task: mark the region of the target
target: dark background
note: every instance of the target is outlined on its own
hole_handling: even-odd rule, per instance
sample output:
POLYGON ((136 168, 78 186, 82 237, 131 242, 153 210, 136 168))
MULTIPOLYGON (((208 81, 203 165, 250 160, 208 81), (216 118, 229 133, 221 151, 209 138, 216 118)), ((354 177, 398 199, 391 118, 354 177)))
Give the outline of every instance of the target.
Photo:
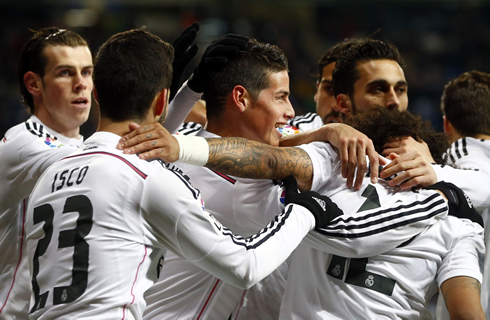
MULTIPOLYGON (((326 49, 345 38, 352 37, 364 37, 374 34, 373 38, 390 40, 398 46, 406 62, 406 77, 409 84, 409 110, 430 120, 437 130, 442 131, 442 118, 439 108, 440 96, 446 82, 463 72, 475 69, 489 73, 490 33, 490 1, 445 1, 427 0, 370 1, 268 0, 257 1, 169 0, 76 0, 69 1, 51 0, 33 1, 11 0, 0 0, 0 138, 12 126, 26 119, 28 115, 20 100, 17 75, 17 62, 22 45, 32 35, 28 30, 54 25, 71 29, 83 35, 88 41, 94 56, 100 45, 112 34, 135 27, 144 26, 170 43, 187 26, 196 20, 202 25, 197 41, 201 45, 200 54, 214 38, 230 32, 242 34, 275 44, 283 49, 290 62, 291 100, 298 114, 314 110, 313 98, 315 87, 316 63, 326 49)), ((94 105, 90 121, 82 127, 82 134, 86 137, 95 131, 97 123, 97 111, 94 105)), ((192 73, 192 65, 187 72, 192 73)))

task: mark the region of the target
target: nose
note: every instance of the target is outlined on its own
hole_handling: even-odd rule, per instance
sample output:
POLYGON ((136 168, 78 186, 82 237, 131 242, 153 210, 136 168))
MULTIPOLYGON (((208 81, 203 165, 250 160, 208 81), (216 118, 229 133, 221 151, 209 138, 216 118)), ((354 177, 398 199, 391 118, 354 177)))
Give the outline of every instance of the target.
POLYGON ((390 88, 389 92, 387 93, 387 97, 385 107, 391 110, 399 109, 400 107, 400 100, 396 92, 395 93, 395 88, 390 88))
POLYGON ((295 115, 295 112, 293 107, 291 103, 288 98, 288 102, 284 111, 284 117, 288 120, 293 119, 295 115))
POLYGON ((88 81, 82 74, 78 73, 77 74, 74 78, 74 91, 80 91, 84 90, 88 87, 87 85, 87 81, 88 81))

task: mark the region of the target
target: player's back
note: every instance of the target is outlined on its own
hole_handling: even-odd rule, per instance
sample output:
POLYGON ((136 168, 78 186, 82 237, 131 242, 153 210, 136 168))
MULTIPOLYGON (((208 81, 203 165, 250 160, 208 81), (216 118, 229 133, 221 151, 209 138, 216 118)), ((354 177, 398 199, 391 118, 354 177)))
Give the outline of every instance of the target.
MULTIPOLYGON (((44 314, 46 318, 60 318, 69 310, 70 314, 64 318, 71 319, 75 316, 88 319, 138 318, 144 309, 143 292, 156 280, 158 259, 165 252, 149 230, 148 222, 142 217, 144 213, 141 204, 146 187, 145 182, 153 167, 162 165, 157 162, 148 163, 135 156, 125 155, 115 149, 119 137, 109 133, 95 133, 79 150, 51 166, 41 177, 32 194, 28 212, 27 228, 27 245, 33 284, 34 296, 31 300, 31 315, 35 318, 44 314)), ((172 176, 168 181, 161 181, 161 184, 172 183, 172 176)))
POLYGON ((361 259, 347 259, 301 245, 294 253, 285 295, 281 309, 281 319, 431 319, 427 304, 440 285, 449 278, 459 276, 469 276, 481 281, 481 275, 478 265, 478 253, 484 250, 482 228, 475 223, 449 216, 428 228, 409 242, 378 256, 361 259))

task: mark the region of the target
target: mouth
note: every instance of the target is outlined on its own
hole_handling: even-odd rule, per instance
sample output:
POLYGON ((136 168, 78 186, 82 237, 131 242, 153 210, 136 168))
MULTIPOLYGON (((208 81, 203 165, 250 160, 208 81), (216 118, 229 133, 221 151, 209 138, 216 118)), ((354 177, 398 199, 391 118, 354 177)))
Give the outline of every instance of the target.
POLYGON ((281 129, 285 127, 284 126, 287 124, 283 123, 276 123, 275 126, 276 129, 280 129, 281 127, 281 129))
POLYGON ((83 97, 72 101, 73 104, 82 105, 83 105, 88 103, 88 99, 87 98, 83 98, 83 97))
POLYGON ((294 134, 299 133, 299 129, 293 126, 285 124, 279 123, 276 124, 276 129, 278 133, 282 136, 286 136, 294 134))

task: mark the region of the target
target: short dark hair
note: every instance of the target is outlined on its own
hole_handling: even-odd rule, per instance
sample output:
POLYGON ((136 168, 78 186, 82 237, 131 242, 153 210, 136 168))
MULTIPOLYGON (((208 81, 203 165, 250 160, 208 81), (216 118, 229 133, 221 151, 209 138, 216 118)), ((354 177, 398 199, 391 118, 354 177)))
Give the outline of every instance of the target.
POLYGON ((391 138, 406 137, 410 136, 415 140, 419 142, 426 142, 433 158, 436 163, 442 164, 446 163, 444 155, 450 145, 445 133, 435 131, 428 120, 423 121, 420 116, 415 115, 407 111, 392 110, 381 107, 373 107, 369 112, 353 115, 344 121, 348 124, 367 135, 372 141, 377 152, 382 153, 384 146, 391 138))
POLYGON ((355 44, 362 40, 358 38, 348 38, 336 44, 327 50, 320 60, 318 62, 318 70, 319 72, 317 76, 319 82, 321 82, 324 67, 332 63, 336 63, 346 49, 350 48, 354 44, 355 44))
POLYGON ((224 110, 226 100, 235 86, 241 85, 247 89, 251 94, 253 99, 257 99, 259 93, 270 85, 268 75, 274 72, 288 71, 288 62, 286 57, 281 49, 274 45, 260 42, 254 39, 250 39, 245 50, 241 51, 237 56, 229 60, 227 64, 220 70, 216 72, 209 72, 204 90, 204 94, 206 102, 207 116, 217 118, 221 116, 224 110))
POLYGON ((396 46, 388 41, 375 40, 369 38, 360 40, 349 48, 343 52, 342 56, 338 59, 333 74, 333 84, 335 96, 342 94, 347 94, 352 98, 354 94, 354 84, 360 77, 357 67, 359 63, 361 63, 373 60, 392 60, 397 62, 403 70, 406 67, 403 59, 396 46))
POLYGON ((86 40, 78 34, 72 31, 55 27, 48 27, 37 30, 31 30, 34 34, 24 46, 21 52, 18 67, 18 74, 20 90, 24 103, 29 109, 31 113, 35 113, 33 98, 24 83, 24 75, 29 71, 31 71, 43 78, 45 74, 45 70, 48 63, 48 58, 44 53, 44 49, 48 46, 68 46, 73 47, 84 46, 88 46, 86 40))
POLYGON ((478 71, 470 71, 462 74, 458 77, 452 80, 445 86, 441 101, 441 109, 446 118, 454 127, 459 133, 465 136, 475 136, 479 134, 483 134, 490 135, 490 74, 478 71))
POLYGON ((174 50, 172 46, 143 28, 139 28, 119 33, 112 36, 101 46, 95 59, 93 77, 100 109, 101 115, 114 121, 137 120, 143 120, 147 113, 152 102, 159 91, 170 87, 172 76, 172 64, 174 50))

